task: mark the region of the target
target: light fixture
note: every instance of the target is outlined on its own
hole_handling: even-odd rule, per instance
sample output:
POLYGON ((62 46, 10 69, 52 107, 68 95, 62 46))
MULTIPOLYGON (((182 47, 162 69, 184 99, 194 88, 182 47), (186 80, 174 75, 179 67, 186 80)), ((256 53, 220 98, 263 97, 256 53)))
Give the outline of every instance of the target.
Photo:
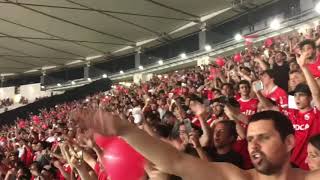
POLYGON ((183 59, 187 58, 187 55, 185 53, 181 53, 183 54, 180 54, 180 57, 183 59))
POLYGON ((87 78, 87 79, 90 83, 92 80, 91 78, 87 78))
POLYGON ((103 78, 107 78, 108 77, 107 74, 103 74, 102 76, 103 78))
POLYGON ((241 34, 240 35, 239 33, 235 35, 234 39, 237 41, 239 41, 243 38, 241 34))
POLYGON ((61 87, 61 84, 59 83, 56 85, 59 87, 61 87))
POLYGON ((124 70, 123 72, 121 69, 120 74, 124 74, 124 70))
POLYGON ((72 81, 71 84, 74 85, 76 84, 75 81, 72 81))
POLYGON ((204 47, 206 51, 211 51, 212 49, 213 48, 209 45, 205 45, 205 47, 204 47))
POLYGON ((144 68, 141 64, 139 67, 140 70, 143 70, 144 68))
POLYGON ((320 2, 318 2, 315 7, 315 11, 320 14, 320 2))
POLYGON ((91 100, 87 99, 86 98, 86 102, 89 102, 91 100))
POLYGON ((279 19, 273 19, 270 24, 270 28, 274 30, 276 30, 280 29, 280 23, 279 19))
POLYGON ((44 89, 45 87, 46 86, 41 86, 41 89, 44 89))
POLYGON ((163 65, 163 60, 159 60, 158 63, 159 65, 163 65))

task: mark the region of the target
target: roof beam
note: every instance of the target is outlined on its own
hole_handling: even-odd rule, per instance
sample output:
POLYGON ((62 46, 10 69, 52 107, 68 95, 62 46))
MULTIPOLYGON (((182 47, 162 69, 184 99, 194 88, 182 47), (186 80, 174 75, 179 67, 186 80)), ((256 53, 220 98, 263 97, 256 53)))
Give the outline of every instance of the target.
POLYGON ((136 43, 134 41, 118 36, 113 34, 104 32, 87 26, 74 22, 52 15, 49 14, 24 5, 14 2, 7 0, 7 2, 12 2, 10 3, 20 7, 31 11, 36 13, 41 14, 50 18, 55 19, 68 24, 71 24, 78 27, 92 31, 97 33, 111 37, 128 42, 132 43, 136 43))
MULTIPOLYGON (((82 11, 99 12, 114 14, 126 15, 151 18, 163 19, 180 21, 184 21, 191 22, 197 20, 195 19, 180 18, 172 17, 162 16, 145 14, 137 13, 126 12, 118 11, 105 10, 93 8, 84 8, 72 7, 62 6, 46 5, 42 4, 26 3, 17 2, 15 3, 19 4, 32 7, 40 7, 57 9, 76 10, 82 11)), ((12 2, 2 2, 0 1, 1 4, 12 4, 12 2)))

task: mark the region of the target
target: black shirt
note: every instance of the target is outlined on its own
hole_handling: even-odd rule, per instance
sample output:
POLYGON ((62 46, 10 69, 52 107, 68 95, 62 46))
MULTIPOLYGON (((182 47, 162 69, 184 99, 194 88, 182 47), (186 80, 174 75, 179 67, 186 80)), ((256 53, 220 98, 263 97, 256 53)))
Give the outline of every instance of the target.
POLYGON ((225 162, 230 163, 240 168, 242 168, 243 164, 243 159, 241 155, 237 153, 232 150, 227 153, 225 154, 219 154, 215 153, 213 157, 213 161, 216 162, 225 162))
POLYGON ((278 64, 274 64, 272 69, 273 69, 275 75, 274 80, 275 80, 275 84, 279 86, 281 88, 287 92, 288 92, 288 88, 289 74, 290 68, 288 63, 287 62, 283 62, 285 63, 281 66, 276 65, 278 64))

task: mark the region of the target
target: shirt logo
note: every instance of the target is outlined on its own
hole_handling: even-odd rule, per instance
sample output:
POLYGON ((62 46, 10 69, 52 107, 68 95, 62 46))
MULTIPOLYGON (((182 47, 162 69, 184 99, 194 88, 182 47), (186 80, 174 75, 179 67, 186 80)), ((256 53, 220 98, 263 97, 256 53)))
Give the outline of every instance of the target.
POLYGON ((307 115, 304 115, 304 118, 307 122, 310 118, 310 115, 309 114, 305 114, 307 115))
POLYGON ((303 125, 294 124, 293 126, 296 131, 304 131, 310 128, 309 124, 301 124, 303 125))

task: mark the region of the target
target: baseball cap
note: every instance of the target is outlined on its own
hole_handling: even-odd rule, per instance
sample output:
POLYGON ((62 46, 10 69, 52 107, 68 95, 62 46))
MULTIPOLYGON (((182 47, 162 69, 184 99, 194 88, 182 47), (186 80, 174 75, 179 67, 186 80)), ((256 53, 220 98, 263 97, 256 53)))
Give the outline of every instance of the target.
POLYGON ((313 95, 312 94, 308 85, 303 83, 301 83, 297 85, 293 92, 289 93, 292 95, 293 95, 298 92, 301 92, 307 94, 309 96, 313 95))

